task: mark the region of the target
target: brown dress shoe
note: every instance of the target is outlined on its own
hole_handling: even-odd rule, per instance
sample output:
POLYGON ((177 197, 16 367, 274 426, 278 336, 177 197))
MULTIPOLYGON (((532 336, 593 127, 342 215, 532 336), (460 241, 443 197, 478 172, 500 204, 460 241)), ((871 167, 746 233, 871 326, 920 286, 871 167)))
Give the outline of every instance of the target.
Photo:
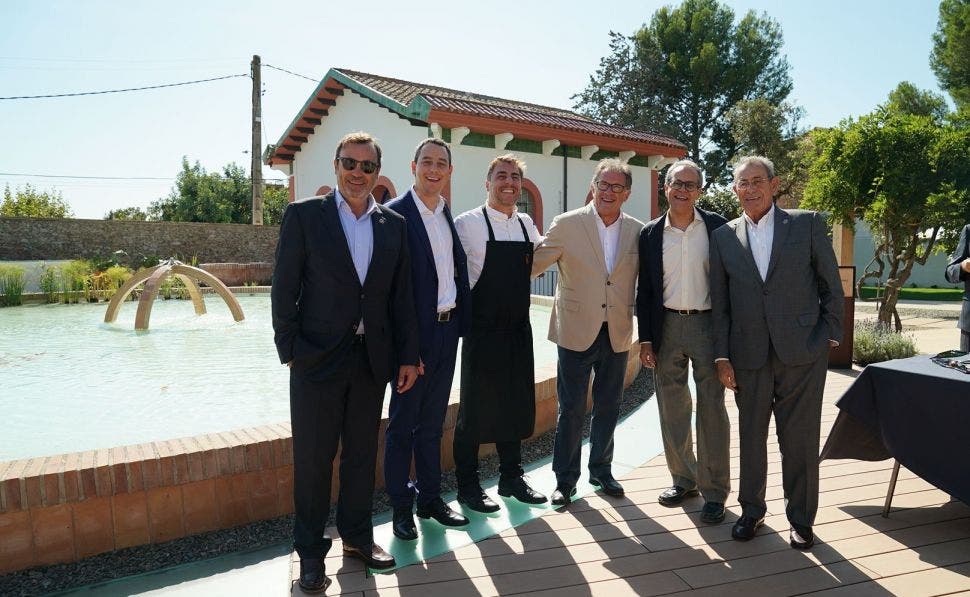
POLYGON ((394 567, 396 564, 394 557, 376 544, 372 544, 369 548, 360 548, 344 544, 343 549, 344 556, 354 557, 364 562, 368 567, 380 569, 394 567))

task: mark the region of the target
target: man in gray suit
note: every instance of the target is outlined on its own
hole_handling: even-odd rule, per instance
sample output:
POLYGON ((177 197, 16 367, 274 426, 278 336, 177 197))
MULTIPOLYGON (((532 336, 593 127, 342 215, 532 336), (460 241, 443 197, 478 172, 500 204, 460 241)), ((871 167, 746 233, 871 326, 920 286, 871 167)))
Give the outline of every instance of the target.
POLYGON ((716 369, 721 383, 734 392, 739 411, 740 461, 739 500, 743 513, 731 531, 735 540, 750 540, 764 522, 767 467, 766 443, 770 418, 773 412, 782 459, 783 483, 792 548, 807 549, 815 543, 812 528, 818 504, 818 464, 821 406, 829 349, 841 340, 843 296, 835 257, 822 215, 811 211, 779 209, 773 202, 779 183, 771 161, 761 156, 746 156, 735 164, 733 189, 744 212, 742 216, 715 230, 711 238, 710 269, 716 369))

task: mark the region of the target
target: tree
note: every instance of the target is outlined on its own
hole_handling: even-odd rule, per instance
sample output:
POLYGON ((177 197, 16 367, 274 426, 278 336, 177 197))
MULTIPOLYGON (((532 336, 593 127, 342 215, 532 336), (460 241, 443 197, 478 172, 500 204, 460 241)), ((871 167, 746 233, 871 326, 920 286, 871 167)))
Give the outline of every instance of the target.
POLYGON ((183 156, 182 169, 176 177, 176 184, 167 197, 151 203, 148 212, 149 218, 155 220, 225 223, 251 223, 251 189, 249 179, 242 167, 234 163, 229 164, 224 167, 221 174, 207 172, 197 161, 191 166, 188 159, 183 156))
POLYGON ((810 178, 804 193, 804 206, 831 212, 833 221, 854 228, 854 217, 859 216, 868 224, 877 242, 876 257, 859 280, 887 275, 885 297, 878 314, 879 322, 887 326, 893 321, 900 327, 895 308, 900 288, 904 286, 915 263, 923 264, 934 249, 943 251, 953 248, 945 230, 953 225, 956 215, 967 212, 970 199, 970 168, 965 163, 970 147, 970 131, 939 124, 930 116, 905 113, 884 106, 857 121, 846 120, 837 128, 814 131, 816 152, 810 166, 810 178))
POLYGON ((5 186, 3 202, 0 206, 0 216, 7 217, 62 218, 74 217, 70 207, 64 200, 60 191, 40 191, 34 188, 28 183, 22 188, 11 191, 9 185, 5 186))
POLYGON ((939 8, 938 28, 933 37, 934 45, 931 55, 930 64, 939 81, 942 88, 948 92, 958 107, 970 105, 970 0, 941 0, 939 8))
POLYGON ((661 131, 686 142, 689 156, 703 164, 710 184, 726 179, 728 161, 737 153, 738 145, 731 133, 727 117, 729 111, 740 101, 762 98, 771 105, 779 106, 793 90, 789 63, 780 53, 783 43, 780 25, 772 18, 749 11, 735 24, 734 10, 714 0, 685 0, 680 6, 659 8, 650 21, 629 37, 616 32, 610 32, 610 54, 603 58, 585 90, 575 96, 577 109, 590 117, 619 126, 661 131))
POLYGON ((920 90, 914 85, 907 81, 902 81, 889 95, 888 101, 880 107, 893 112, 930 117, 936 123, 942 123, 949 113, 945 98, 941 95, 927 90, 920 90))
POLYGON ((128 207, 115 210, 110 210, 104 217, 105 220, 145 221, 147 218, 147 213, 139 207, 128 207))

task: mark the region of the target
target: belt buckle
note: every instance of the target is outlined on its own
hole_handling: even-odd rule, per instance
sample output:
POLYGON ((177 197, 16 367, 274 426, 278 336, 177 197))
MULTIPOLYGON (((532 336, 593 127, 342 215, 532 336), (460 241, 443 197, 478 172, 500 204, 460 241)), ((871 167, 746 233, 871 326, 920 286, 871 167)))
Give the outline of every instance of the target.
POLYGON ((437 313, 437 322, 442 323, 450 321, 452 311, 451 310, 437 313))

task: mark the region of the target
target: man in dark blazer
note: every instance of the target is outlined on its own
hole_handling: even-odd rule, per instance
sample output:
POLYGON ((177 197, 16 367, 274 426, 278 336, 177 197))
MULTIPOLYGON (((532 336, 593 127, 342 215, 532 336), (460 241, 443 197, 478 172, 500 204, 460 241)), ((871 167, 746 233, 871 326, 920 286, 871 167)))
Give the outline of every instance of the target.
POLYGON ((815 540, 812 529, 818 502, 818 464, 821 406, 829 349, 842 339, 843 294, 835 257, 822 215, 812 211, 779 209, 772 203, 779 184, 771 161, 761 156, 746 156, 735 165, 733 188, 744 214, 713 232, 710 255, 714 353, 719 378, 724 386, 734 391, 739 413, 740 457, 739 500, 743 513, 731 531, 736 541, 752 539, 764 521, 767 467, 766 446, 770 416, 774 414, 780 450, 783 456, 782 471, 787 517, 791 525, 790 544, 797 549, 809 549, 815 540))
POLYGON ((281 362, 290 366, 290 397, 294 466, 294 546, 300 558, 300 587, 309 592, 323 591, 329 583, 323 564, 332 540, 324 533, 330 511, 332 467, 337 448, 341 443, 340 480, 336 522, 345 554, 378 568, 394 566, 394 559, 374 543, 370 508, 374 488, 378 430, 386 384, 393 379, 398 392, 406 392, 418 378, 418 339, 411 283, 406 227, 403 217, 376 203, 370 193, 378 180, 381 157, 379 144, 367 133, 345 135, 336 148, 334 163, 337 191, 293 203, 284 212, 276 254, 272 290, 272 315, 275 341, 281 362))
POLYGON ((960 350, 970 351, 970 224, 964 226, 960 236, 959 241, 946 269, 946 277, 949 282, 956 284, 963 282, 964 286, 964 293, 961 312, 957 327, 961 330, 960 350))
POLYGON ((712 322, 709 274, 709 240, 712 233, 727 221, 721 215, 698 209, 695 204, 702 192, 704 183, 703 171, 692 160, 681 160, 671 165, 666 174, 664 189, 669 205, 667 213, 648 223, 639 236, 640 263, 637 304, 641 364, 653 369, 665 456, 673 485, 661 493, 658 500, 661 505, 674 508, 686 497, 702 494, 705 501, 700 517, 704 523, 719 523, 725 516, 724 504, 730 489, 730 425, 724 402, 724 389, 716 374, 711 337, 712 322), (696 457, 691 430, 693 402, 688 383, 688 364, 692 366, 696 390, 696 457))
POLYGON ((411 259, 411 278, 420 336, 420 375, 413 388, 403 394, 392 390, 385 440, 384 465, 385 487, 393 508, 393 532, 399 539, 412 540, 418 537, 412 513, 416 492, 418 517, 425 519, 432 518, 444 526, 461 526, 468 523, 468 519, 450 508, 441 498, 441 437, 456 364, 458 340, 470 326, 470 295, 466 258, 448 206, 441 194, 449 183, 452 170, 450 147, 440 139, 428 138, 417 146, 411 167, 415 182, 411 189, 385 205, 406 219, 411 259), (413 456, 416 479, 409 478, 413 456))

